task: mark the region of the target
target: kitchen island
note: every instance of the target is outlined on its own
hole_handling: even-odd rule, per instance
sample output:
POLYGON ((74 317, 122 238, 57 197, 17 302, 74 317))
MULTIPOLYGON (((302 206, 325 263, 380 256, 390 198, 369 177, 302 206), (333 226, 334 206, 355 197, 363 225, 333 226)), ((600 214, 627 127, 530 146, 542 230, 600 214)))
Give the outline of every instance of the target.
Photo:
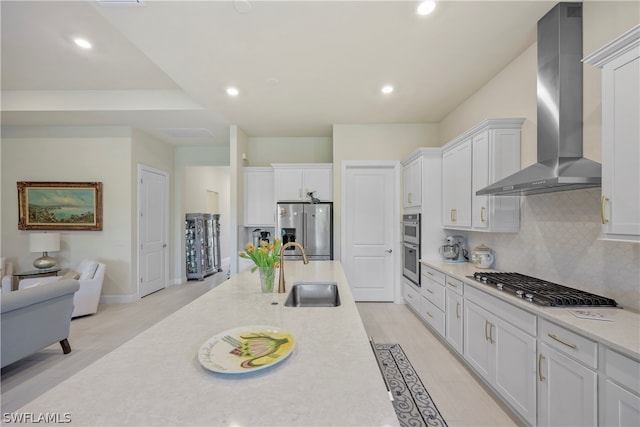
POLYGON ((303 262, 286 262, 287 293, 261 293, 258 273, 241 272, 18 410, 16 413, 45 414, 56 413, 72 425, 158 425, 242 426, 265 425, 291 426, 332 425, 398 425, 398 421, 340 263, 336 261, 303 262), (296 341, 293 351, 286 360, 269 368, 245 374, 221 374, 208 371, 199 364, 198 351, 208 339, 224 331, 244 325, 268 325, 291 332, 296 341), (295 281, 335 281, 339 288, 341 305, 337 307, 284 307, 285 300, 295 281))

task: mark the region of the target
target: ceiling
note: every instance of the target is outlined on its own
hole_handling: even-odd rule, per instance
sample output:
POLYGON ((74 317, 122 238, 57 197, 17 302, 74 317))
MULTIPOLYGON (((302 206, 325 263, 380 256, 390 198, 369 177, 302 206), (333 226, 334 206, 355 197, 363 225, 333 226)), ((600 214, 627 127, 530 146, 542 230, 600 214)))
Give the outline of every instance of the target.
POLYGON ((13 126, 131 126, 175 145, 228 145, 230 125, 238 125, 249 137, 331 136, 333 124, 406 123, 433 123, 441 120, 535 41, 537 21, 556 3, 544 1, 441 1, 431 16, 415 15, 416 1, 168 1, 148 0, 133 4, 129 1, 0 1, 1 26, 1 51, 2 125, 6 130, 13 126), (70 40, 79 34, 94 43, 91 50, 80 50, 70 40), (225 93, 228 86, 238 87, 240 94, 233 98, 225 93), (379 91, 384 84, 393 84, 395 91, 386 95, 379 91))

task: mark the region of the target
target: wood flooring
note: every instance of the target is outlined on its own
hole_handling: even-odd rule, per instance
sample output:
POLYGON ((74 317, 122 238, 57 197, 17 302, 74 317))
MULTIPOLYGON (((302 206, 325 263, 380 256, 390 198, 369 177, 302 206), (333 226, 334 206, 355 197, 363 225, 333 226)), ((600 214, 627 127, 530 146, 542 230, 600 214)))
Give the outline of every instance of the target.
MULTIPOLYGON (((143 331, 213 288, 227 278, 220 273, 199 282, 191 281, 183 285, 169 287, 148 296, 134 303, 101 305, 97 314, 72 319, 69 341, 73 351, 65 356, 57 343, 36 354, 2 369, 0 381, 2 413, 15 411, 21 407, 143 331)), ((357 303, 367 333, 378 343, 399 343, 419 375, 449 426, 511 426, 519 424, 492 396, 457 358, 427 328, 407 306, 390 303, 357 303)))

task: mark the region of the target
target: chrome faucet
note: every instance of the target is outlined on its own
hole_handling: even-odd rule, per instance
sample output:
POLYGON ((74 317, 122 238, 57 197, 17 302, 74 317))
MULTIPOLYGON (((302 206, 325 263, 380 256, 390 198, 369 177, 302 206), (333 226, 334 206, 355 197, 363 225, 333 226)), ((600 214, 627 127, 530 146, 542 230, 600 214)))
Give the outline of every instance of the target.
POLYGON ((280 253, 280 269, 279 276, 278 293, 285 293, 286 289, 285 288, 284 263, 284 259, 285 259, 283 255, 286 248, 293 246, 299 248, 302 254, 304 264, 308 264, 308 259, 305 252, 303 246, 296 242, 289 242, 284 244, 281 248, 280 253))

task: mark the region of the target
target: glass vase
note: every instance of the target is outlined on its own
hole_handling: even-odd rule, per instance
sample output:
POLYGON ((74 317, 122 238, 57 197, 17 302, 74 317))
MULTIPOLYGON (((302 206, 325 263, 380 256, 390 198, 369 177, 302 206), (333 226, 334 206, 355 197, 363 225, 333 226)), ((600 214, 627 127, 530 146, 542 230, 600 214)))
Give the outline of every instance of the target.
POLYGON ((276 273, 276 269, 273 267, 259 267, 260 280, 262 292, 268 293, 273 292, 276 273))

